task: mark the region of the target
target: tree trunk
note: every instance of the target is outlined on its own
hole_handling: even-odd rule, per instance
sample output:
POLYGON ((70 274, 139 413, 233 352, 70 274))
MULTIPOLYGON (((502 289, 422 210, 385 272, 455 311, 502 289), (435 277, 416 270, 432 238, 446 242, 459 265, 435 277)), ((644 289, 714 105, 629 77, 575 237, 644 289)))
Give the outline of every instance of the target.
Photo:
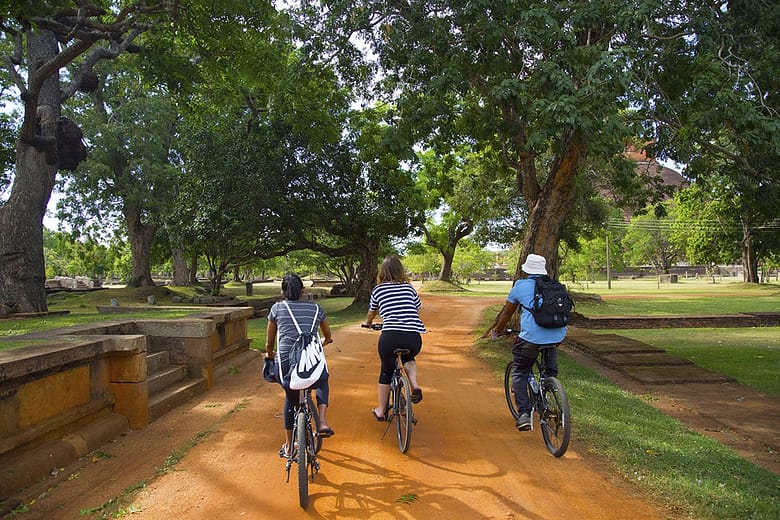
POLYGON ((743 281, 749 283, 759 283, 758 268, 758 263, 753 246, 753 235, 749 226, 743 223, 742 255, 743 265, 743 281))
POLYGON ((454 256, 455 248, 447 248, 441 252, 443 257, 443 262, 438 279, 440 281, 450 282, 452 274, 452 268, 454 256))
POLYGON ((360 262, 357 271, 357 281, 355 289, 355 297, 352 305, 359 304, 367 304, 369 300, 371 291, 375 284, 378 273, 378 266, 379 262, 378 253, 379 247, 377 243, 373 242, 369 242, 361 248, 360 257, 360 262))
POLYGON ((562 230, 570 211, 576 188, 575 180, 586 158, 586 147, 580 139, 570 138, 564 140, 561 155, 552 166, 543 188, 539 190, 535 175, 536 171, 532 161, 522 160, 519 166, 519 182, 529 206, 529 215, 522 244, 521 253, 515 272, 515 279, 524 277, 521 267, 529 253, 545 256, 548 274, 551 278, 557 278, 559 265, 558 248, 562 230))
POLYGON ((199 285, 199 281, 197 276, 198 274, 198 255, 194 253, 192 257, 189 270, 190 282, 193 285, 199 285))
POLYGON ((128 283, 128 287, 142 287, 155 285, 151 275, 151 249, 156 231, 156 226, 143 223, 141 210, 137 208, 125 206, 123 212, 127 226, 132 258, 132 269, 131 278, 128 283))
MULTIPOLYGON (((60 116, 60 90, 58 73, 53 73, 43 82, 39 92, 28 92, 24 100, 24 118, 16 149, 16 170, 13 184, 7 204, 0 206, 0 314, 23 312, 47 312, 45 286, 45 266, 43 250, 43 219, 57 175, 56 132, 57 122, 60 116)), ((27 39, 30 68, 28 75, 32 77, 37 74, 39 65, 49 62, 58 52, 55 36, 49 31, 31 32, 27 39)))
POLYGON ((181 250, 176 249, 172 251, 173 274, 173 286, 187 286, 191 285, 189 269, 185 257, 181 250))
POLYGON ((472 222, 467 220, 462 220, 455 225, 447 228, 447 242, 443 243, 437 241, 436 234, 430 232, 427 226, 424 230, 427 242, 439 252, 443 258, 443 263, 438 278, 439 281, 451 282, 452 274, 452 267, 455 253, 458 243, 472 232, 474 227, 472 222))

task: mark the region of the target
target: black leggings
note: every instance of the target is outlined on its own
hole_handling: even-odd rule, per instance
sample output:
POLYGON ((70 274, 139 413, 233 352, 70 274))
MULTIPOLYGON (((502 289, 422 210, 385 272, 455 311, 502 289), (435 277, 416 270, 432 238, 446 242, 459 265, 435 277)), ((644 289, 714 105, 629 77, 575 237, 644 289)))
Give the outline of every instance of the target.
POLYGON ((395 367, 395 358, 393 351, 401 348, 410 350, 410 354, 403 357, 403 362, 413 361, 416 355, 421 351, 422 345, 421 335, 416 332, 394 331, 382 331, 378 343, 378 352, 381 363, 379 379, 379 384, 390 384, 395 367))

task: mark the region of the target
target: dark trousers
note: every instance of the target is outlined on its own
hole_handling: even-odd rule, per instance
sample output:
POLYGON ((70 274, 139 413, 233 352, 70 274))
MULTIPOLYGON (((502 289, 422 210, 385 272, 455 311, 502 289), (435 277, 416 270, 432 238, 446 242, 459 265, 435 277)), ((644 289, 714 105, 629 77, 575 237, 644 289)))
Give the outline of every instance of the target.
POLYGON ((541 350, 544 361, 547 367, 547 373, 542 377, 557 377, 558 373, 557 356, 557 344, 547 345, 541 345, 530 343, 519 338, 514 344, 512 348, 514 367, 512 373, 512 385, 518 410, 521 414, 530 412, 531 406, 527 388, 529 375, 540 350, 541 350))

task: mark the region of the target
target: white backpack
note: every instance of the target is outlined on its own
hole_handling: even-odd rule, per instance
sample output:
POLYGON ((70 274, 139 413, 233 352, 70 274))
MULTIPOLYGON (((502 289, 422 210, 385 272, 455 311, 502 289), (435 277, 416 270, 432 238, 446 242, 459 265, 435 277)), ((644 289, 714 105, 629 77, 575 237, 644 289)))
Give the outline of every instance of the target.
POLYGON ((279 372, 281 379, 280 383, 286 388, 293 390, 306 389, 329 377, 322 343, 316 329, 316 312, 310 331, 302 331, 287 301, 283 301, 299 334, 288 354, 289 366, 289 373, 283 373, 281 367, 281 356, 277 356, 279 372))

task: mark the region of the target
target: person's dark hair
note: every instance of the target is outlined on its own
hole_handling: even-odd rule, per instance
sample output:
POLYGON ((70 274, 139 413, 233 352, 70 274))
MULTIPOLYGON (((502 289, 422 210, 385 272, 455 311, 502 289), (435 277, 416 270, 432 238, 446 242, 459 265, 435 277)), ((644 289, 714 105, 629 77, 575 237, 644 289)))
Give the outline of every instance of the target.
POLYGON ((393 282, 410 283, 410 281, 406 274, 406 272, 398 256, 396 255, 389 255, 383 260, 377 278, 377 283, 393 282))
POLYGON ((301 278, 295 274, 286 274, 282 281, 282 292, 286 300, 299 300, 303 288, 303 283, 301 278))

